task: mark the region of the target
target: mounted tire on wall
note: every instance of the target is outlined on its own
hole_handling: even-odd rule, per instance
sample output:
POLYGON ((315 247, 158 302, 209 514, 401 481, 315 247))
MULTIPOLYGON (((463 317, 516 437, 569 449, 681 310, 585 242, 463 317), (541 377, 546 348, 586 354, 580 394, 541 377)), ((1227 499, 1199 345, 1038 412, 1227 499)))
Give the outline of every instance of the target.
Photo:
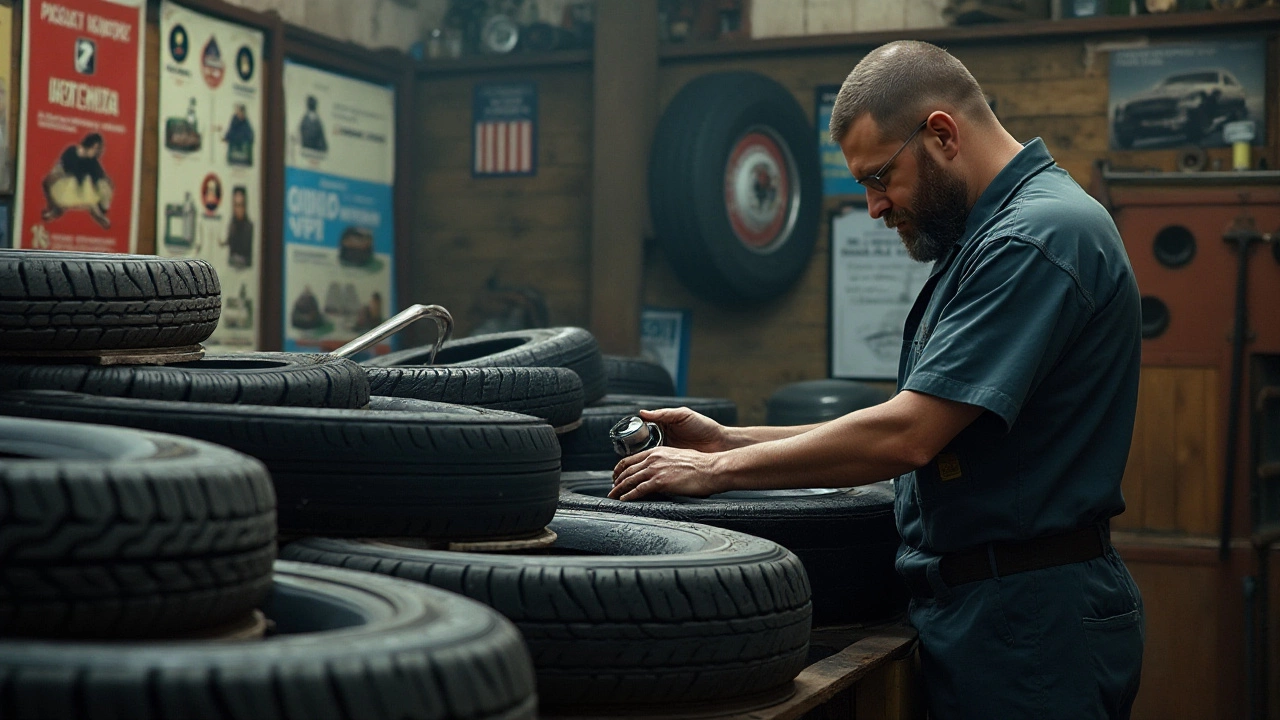
POLYGON ((821 174, 813 127, 790 91, 771 79, 749 71, 707 74, 688 83, 669 104, 656 131, 649 169, 650 204, 657 238, 678 277, 690 289, 707 300, 720 303, 760 303, 787 291, 804 272, 817 239, 822 199, 821 174))

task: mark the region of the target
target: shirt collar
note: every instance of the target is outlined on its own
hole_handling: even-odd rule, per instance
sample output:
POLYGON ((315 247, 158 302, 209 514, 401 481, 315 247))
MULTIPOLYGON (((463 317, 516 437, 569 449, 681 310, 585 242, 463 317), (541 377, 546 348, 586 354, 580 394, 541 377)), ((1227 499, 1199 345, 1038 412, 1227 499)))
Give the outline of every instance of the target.
POLYGON ((964 234, 944 257, 936 261, 931 274, 940 272, 960 248, 976 235, 978 230, 986 225, 988 220, 1007 204, 1014 194, 1030 179, 1053 164, 1054 160, 1045 147, 1043 141, 1037 137, 1023 144, 1023 149, 1005 165, 982 193, 969 213, 964 234))

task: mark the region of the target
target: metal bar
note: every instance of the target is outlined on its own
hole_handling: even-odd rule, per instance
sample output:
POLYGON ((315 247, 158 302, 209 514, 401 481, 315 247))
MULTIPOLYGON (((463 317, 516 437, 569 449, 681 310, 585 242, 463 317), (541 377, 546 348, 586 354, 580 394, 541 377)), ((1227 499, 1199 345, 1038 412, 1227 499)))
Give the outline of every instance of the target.
POLYGON ((1236 480, 1237 446, 1239 442, 1241 393, 1244 371, 1243 366, 1247 327, 1247 287, 1250 244, 1263 240, 1263 236, 1251 227, 1239 227, 1227 233, 1224 238, 1226 242, 1235 244, 1239 253, 1235 303, 1228 413, 1227 440, 1219 550, 1220 560, 1224 562, 1228 559, 1232 527, 1234 488, 1236 480))
MULTIPOLYGON (((429 317, 435 321, 437 328, 437 337, 434 349, 437 353, 442 343, 450 337, 453 329, 453 318, 446 308, 436 305, 415 304, 403 310, 381 324, 330 353, 331 356, 348 357, 374 346, 379 342, 401 330, 422 318, 429 317)), ((430 358, 432 363, 435 358, 435 351, 430 358)))

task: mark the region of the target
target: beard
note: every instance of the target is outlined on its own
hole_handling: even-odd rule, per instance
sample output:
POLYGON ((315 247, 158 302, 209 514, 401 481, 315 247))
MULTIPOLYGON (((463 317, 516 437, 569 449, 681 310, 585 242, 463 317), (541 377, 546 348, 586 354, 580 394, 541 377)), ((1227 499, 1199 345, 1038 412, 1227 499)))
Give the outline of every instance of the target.
POLYGON ((897 229, 910 258, 919 262, 933 262, 943 257, 963 235, 969 212, 967 183, 963 178, 949 175, 924 149, 912 149, 919 168, 919 180, 913 204, 915 209, 895 208, 885 216, 886 227, 897 229), (908 228, 897 227, 905 222, 909 224, 908 228))

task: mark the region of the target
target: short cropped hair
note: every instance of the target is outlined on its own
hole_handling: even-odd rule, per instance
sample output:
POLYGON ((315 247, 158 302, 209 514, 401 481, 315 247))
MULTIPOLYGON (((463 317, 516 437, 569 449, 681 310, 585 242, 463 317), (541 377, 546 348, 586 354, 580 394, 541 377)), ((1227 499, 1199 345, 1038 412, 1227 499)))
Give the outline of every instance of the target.
POLYGON ((862 59, 844 81, 834 103, 829 126, 831 141, 841 144, 850 127, 862 116, 869 113, 885 138, 906 138, 939 102, 945 102, 981 121, 995 121, 980 86, 964 65, 942 48, 922 41, 896 41, 878 47, 862 59))

